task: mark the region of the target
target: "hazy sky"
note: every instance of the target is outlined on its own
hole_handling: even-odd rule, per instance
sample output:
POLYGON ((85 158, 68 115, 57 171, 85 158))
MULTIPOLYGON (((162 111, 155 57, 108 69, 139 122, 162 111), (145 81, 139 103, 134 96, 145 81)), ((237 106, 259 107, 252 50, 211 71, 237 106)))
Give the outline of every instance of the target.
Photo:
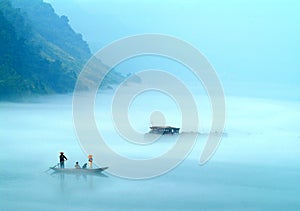
POLYGON ((87 40, 91 48, 95 52, 103 46, 123 37, 143 33, 162 33, 178 37, 194 45, 206 56, 215 68, 226 85, 230 83, 240 84, 240 90, 250 93, 252 88, 260 88, 262 93, 269 89, 276 95, 292 97, 300 100, 300 95, 295 91, 298 86, 300 77, 299 69, 300 65, 300 1, 237 1, 191 1, 132 0, 103 1, 95 0, 44 0, 51 3, 59 15, 64 14, 68 16, 71 24, 75 30, 83 34, 85 40, 87 40))

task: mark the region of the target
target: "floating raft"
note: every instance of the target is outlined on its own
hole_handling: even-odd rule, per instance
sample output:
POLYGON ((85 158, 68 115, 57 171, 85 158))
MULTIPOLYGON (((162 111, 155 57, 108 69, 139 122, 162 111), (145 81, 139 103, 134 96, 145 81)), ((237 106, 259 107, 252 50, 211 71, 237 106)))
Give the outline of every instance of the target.
POLYGON ((171 135, 175 134, 179 134, 179 132, 180 128, 173 127, 169 126, 151 126, 150 128, 150 132, 148 133, 153 134, 159 134, 164 135, 171 134, 171 135))

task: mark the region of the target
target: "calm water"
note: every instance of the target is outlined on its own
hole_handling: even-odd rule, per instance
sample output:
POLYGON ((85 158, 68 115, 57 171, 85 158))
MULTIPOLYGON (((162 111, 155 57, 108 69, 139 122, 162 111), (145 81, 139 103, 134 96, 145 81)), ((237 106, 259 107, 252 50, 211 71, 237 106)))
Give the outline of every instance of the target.
MULTIPOLYGON (((268 100, 227 97, 227 110, 226 133, 216 153, 210 161, 202 167, 197 163, 206 137, 200 137, 191 153, 185 161, 173 170, 161 176, 145 180, 125 180, 106 173, 106 177, 81 177, 70 175, 50 175, 51 171, 45 172, 49 166, 55 165, 58 161, 58 153, 63 150, 69 159, 66 163, 67 167, 72 167, 77 160, 82 164, 86 161, 86 156, 79 145, 73 125, 71 99, 70 95, 60 97, 42 99, 35 103, 0 103, 0 141, 1 145, 0 162, 1 167, 0 178, 0 210, 7 210, 154 210, 197 210, 201 209, 230 210, 299 210, 300 204, 299 196, 300 192, 300 137, 298 121, 300 117, 299 102, 287 102, 268 100)), ((106 133, 106 137, 114 137, 113 128, 108 126, 103 129, 106 133)), ((124 151, 139 155, 128 146, 124 151)), ((142 123, 142 119, 137 119, 141 124, 141 130, 148 130, 142 123)), ((205 123, 200 129, 206 130, 205 123)), ((161 143, 162 147, 167 143, 161 143)))

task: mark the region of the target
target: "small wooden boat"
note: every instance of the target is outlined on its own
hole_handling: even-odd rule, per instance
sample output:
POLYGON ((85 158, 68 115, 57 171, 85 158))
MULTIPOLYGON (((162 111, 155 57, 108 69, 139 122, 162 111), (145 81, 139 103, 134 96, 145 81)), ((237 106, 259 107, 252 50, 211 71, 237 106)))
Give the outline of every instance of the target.
POLYGON ((54 172, 55 173, 72 174, 84 175, 91 174, 96 175, 94 174, 99 174, 108 169, 108 167, 96 168, 92 169, 94 168, 64 168, 50 167, 54 172))

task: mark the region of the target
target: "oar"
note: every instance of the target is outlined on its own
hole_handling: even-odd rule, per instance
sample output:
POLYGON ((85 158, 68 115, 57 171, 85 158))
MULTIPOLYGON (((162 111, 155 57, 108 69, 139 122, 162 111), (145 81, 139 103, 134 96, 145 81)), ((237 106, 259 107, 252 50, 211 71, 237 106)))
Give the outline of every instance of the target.
POLYGON ((48 170, 44 171, 45 173, 52 169, 53 168, 57 167, 59 164, 59 163, 55 165, 56 166, 51 167, 50 166, 48 170))

